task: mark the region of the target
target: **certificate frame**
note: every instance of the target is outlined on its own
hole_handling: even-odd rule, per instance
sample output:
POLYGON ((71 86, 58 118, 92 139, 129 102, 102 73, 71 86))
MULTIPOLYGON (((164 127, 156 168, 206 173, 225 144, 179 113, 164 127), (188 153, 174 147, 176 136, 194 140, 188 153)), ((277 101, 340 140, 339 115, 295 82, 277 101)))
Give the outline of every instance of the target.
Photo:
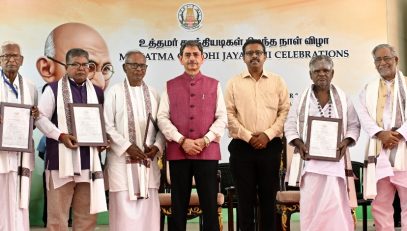
POLYGON ((146 150, 148 147, 147 142, 147 138, 150 125, 151 119, 152 121, 151 114, 152 113, 148 113, 147 121, 146 126, 144 137, 143 141, 143 145, 146 150))
POLYGON ((78 146, 90 146, 94 147, 101 146, 108 146, 107 137, 105 127, 105 123, 103 115, 103 108, 101 104, 87 104, 69 103, 68 105, 70 110, 72 130, 73 136, 76 136, 78 146), (91 126, 86 129, 84 129, 78 126, 82 126, 85 124, 91 126), (83 113, 87 113, 94 116, 90 117, 84 117, 83 113), (89 134, 84 135, 84 131, 88 131, 89 134), (93 138, 93 140, 89 140, 90 134, 93 138), (80 117, 81 122, 77 121, 80 117))
MULTIPOLYGON (((333 161, 338 162, 340 159, 340 151, 338 150, 339 144, 341 142, 342 120, 343 119, 310 116, 308 117, 307 138, 306 145, 308 148, 308 153, 304 156, 308 159, 311 159, 329 161, 333 161), (312 141, 317 138, 317 135, 312 133, 313 131, 312 126, 324 126, 329 131, 334 131, 332 132, 327 132, 330 134, 324 134, 324 139, 328 139, 335 142, 335 147, 332 146, 328 147, 331 151, 327 151, 328 155, 321 154, 320 152, 322 147, 316 143, 312 141), (335 151, 332 149, 335 148, 335 151)), ((326 144, 331 142, 320 142, 318 142, 326 144)))
MULTIPOLYGON (((2 102, 0 105, 0 110, 2 121, 0 125, 0 150, 5 151, 28 152, 30 153, 34 151, 32 135, 33 133, 33 117, 31 113, 31 109, 32 105, 2 102), (16 134, 26 134, 23 136, 27 136, 27 140, 21 140, 22 147, 18 147, 10 145, 8 145, 6 141, 5 143, 3 138, 11 134, 3 134, 8 132, 8 127, 5 127, 6 125, 15 124, 15 121, 11 124, 11 118, 8 118, 8 112, 9 114, 12 107, 12 110, 17 110, 19 111, 14 113, 29 113, 29 121, 23 121, 23 117, 17 115, 13 116, 13 120, 18 120, 17 121, 19 125, 23 125, 22 127, 18 126, 13 126, 13 129, 17 129, 19 130, 14 130, 13 134, 14 138, 16 134), (18 122, 19 118, 21 122, 18 122)), ((23 139, 23 137, 20 138, 23 139)))

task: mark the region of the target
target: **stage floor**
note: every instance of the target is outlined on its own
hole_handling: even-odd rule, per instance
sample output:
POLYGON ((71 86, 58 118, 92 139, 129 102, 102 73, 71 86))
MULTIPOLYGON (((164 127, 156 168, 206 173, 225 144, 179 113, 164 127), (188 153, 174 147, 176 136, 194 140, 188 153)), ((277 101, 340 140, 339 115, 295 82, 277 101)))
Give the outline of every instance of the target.
MULTIPOLYGON (((188 231, 199 231, 199 228, 197 223, 188 223, 187 228, 188 231)), ((299 221, 292 221, 291 224, 291 230, 294 231, 300 231, 299 221)), ((109 229, 109 227, 104 225, 101 225, 96 228, 96 231, 108 231, 109 229)), ((370 231, 374 231, 375 229, 373 225, 373 221, 369 219, 368 224, 368 230, 370 231)), ((31 227, 31 231, 45 231, 45 228, 39 227, 31 227)), ((356 231, 362 230, 362 221, 358 221, 356 231)), ((223 229, 223 231, 227 231, 228 230, 228 226, 227 223, 225 223, 223 229)), ((402 230, 399 228, 394 229, 397 231, 402 230)), ((165 230, 167 230, 166 227, 165 230)))

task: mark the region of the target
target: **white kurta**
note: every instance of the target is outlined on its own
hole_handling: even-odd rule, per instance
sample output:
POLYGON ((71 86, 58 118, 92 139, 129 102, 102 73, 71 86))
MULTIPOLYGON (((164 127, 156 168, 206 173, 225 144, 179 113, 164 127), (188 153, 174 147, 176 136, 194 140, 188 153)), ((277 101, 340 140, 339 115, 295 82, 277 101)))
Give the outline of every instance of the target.
MULTIPOLYGON (((323 161, 317 160, 313 160, 305 161, 305 165, 303 171, 302 170, 303 175, 307 172, 311 172, 319 174, 324 175, 334 176, 343 178, 345 181, 345 175, 344 166, 345 168, 344 157, 339 162, 323 161)), ((287 139, 287 143, 289 143, 295 139, 300 137, 297 131, 297 118, 299 114, 298 108, 299 106, 300 97, 298 97, 291 107, 286 121, 284 127, 284 131, 287 139)), ((356 141, 358 140, 360 132, 360 124, 356 112, 350 99, 347 98, 348 105, 347 112, 347 125, 346 133, 344 137, 345 138, 349 137, 356 141)), ((314 116, 321 117, 317 104, 318 106, 317 101, 313 92, 311 92, 310 106, 309 111, 309 116, 314 116)), ((328 117, 329 111, 328 113, 329 107, 327 103, 322 110, 325 116, 328 117)), ((338 118, 333 108, 331 114, 332 118, 338 118)))
MULTIPOLYGON (((125 137, 124 134, 129 132, 123 127, 123 120, 126 113, 127 115, 127 109, 122 101, 124 99, 122 87, 123 83, 121 83, 111 87, 105 95, 104 112, 106 128, 106 132, 110 136, 111 142, 111 149, 107 155, 107 166, 109 178, 109 191, 121 191, 128 190, 127 182, 126 163, 126 151, 131 144, 125 137)), ((130 93, 132 99, 133 107, 133 111, 138 120, 134 122, 139 126, 143 126, 143 132, 146 125, 147 116, 145 111, 144 100, 141 87, 129 87, 130 93)), ((153 129, 149 129, 148 137, 146 143, 149 145, 153 144, 158 147, 161 153, 162 153, 165 143, 164 138, 160 132, 156 133, 153 129)), ((152 163, 150 174, 150 181, 149 188, 154 188, 158 189, 160 184, 160 173, 156 157, 152 163)), ((152 112, 152 116, 156 121, 156 115, 158 108, 158 94, 156 94, 154 90, 150 89, 152 112)), ((143 151, 143 147, 140 147, 143 151)))
MULTIPOLYGON (((401 214, 402 226, 402 230, 407 230, 407 171, 394 171, 389 160, 390 152, 394 152, 397 148, 390 151, 383 149, 377 159, 376 170, 377 194, 372 203, 372 211, 374 218, 377 231, 386 230, 393 230, 394 226, 393 215, 394 209, 392 204, 394 199, 395 191, 397 190, 400 198, 400 202, 402 210, 401 214)), ((386 85, 387 90, 385 106, 383 110, 383 128, 378 126, 374 118, 371 117, 367 109, 366 94, 365 88, 361 91, 359 99, 361 104, 357 111, 361 121, 362 126, 366 133, 372 138, 377 138, 375 136, 378 132, 391 129, 392 97, 390 89, 394 81, 387 81, 382 79, 386 85)), ((407 122, 405 122, 396 130, 404 137, 404 143, 407 138, 407 122)))
MULTIPOLYGON (((126 166, 126 150, 132 144, 124 137, 128 131, 124 126, 124 121, 127 116, 127 110, 126 105, 123 101, 125 94, 122 81, 109 89, 105 96, 104 113, 106 126, 106 130, 111 140, 111 149, 107 154, 107 169, 108 173, 110 197, 110 208, 114 208, 111 212, 110 226, 111 230, 134 230, 135 227, 147 227, 143 224, 149 225, 155 223, 159 223, 159 215, 158 190, 160 183, 160 172, 156 156, 152 162, 149 179, 149 191, 150 197, 147 199, 133 200, 129 200, 127 175, 126 166), (145 216, 134 215, 136 214, 145 214, 145 216), (151 216, 146 215, 151 213, 151 216)), ((132 102, 133 112, 136 118, 135 124, 140 127, 139 131, 144 131, 146 126, 147 118, 142 87, 129 87, 130 95, 132 102)), ((165 145, 165 140, 162 134, 150 128, 153 126, 151 123, 146 142, 148 146, 153 144, 159 148, 160 153, 162 153, 165 145)), ((157 93, 149 87, 150 94, 152 117, 156 120, 159 98, 157 93)), ((136 135, 141 135, 140 139, 144 139, 144 133, 136 135)), ((155 230, 154 226, 149 228, 144 230, 155 230)))
MULTIPOLYGON (((44 91, 38 104, 38 108, 41 113, 39 118, 35 124, 39 130, 41 130, 46 137, 58 140, 61 133, 61 131, 56 125, 51 122, 51 119, 56 109, 55 97, 51 87, 48 86, 44 91)), ((72 181, 78 183, 89 182, 89 169, 82 170, 80 175, 76 176, 61 178, 58 170, 51 170, 45 169, 46 177, 46 187, 48 191, 49 189, 51 174, 52 176, 53 184, 56 189, 72 181)))
MULTIPOLYGON (((359 96, 361 107, 358 107, 358 115, 361 121, 361 124, 366 133, 372 138, 376 138, 375 136, 378 132, 386 130, 390 130, 391 122, 391 118, 392 108, 391 110, 392 100, 386 102, 386 105, 383 111, 383 124, 384 128, 378 126, 375 120, 370 116, 367 108, 366 97, 366 93, 365 89, 361 91, 359 96)), ((377 158, 376 173, 376 181, 386 177, 390 177, 390 181, 394 184, 407 188, 407 171, 394 171, 389 161, 389 152, 382 151, 383 155, 381 155, 377 158)), ((404 140, 407 140, 407 122, 404 122, 401 127, 396 130, 403 136, 404 140)), ((392 83, 384 81, 387 85, 392 83)), ((392 99, 392 96, 389 95, 388 98, 392 99)))
MULTIPOLYGON (((18 192, 17 190, 18 184, 17 180, 18 158, 17 152, 0 151, 0 205, 2 205, 2 209, 0 209, 0 230, 15 231, 29 231, 29 213, 28 209, 20 209, 18 202, 18 192)), ((16 96, 8 85, 4 84, 1 90, 5 102, 14 103, 21 103, 21 96, 19 93, 17 99, 16 96)), ((24 80, 24 84, 28 84, 28 88, 30 92, 24 92, 24 94, 29 94, 32 102, 36 105, 37 103, 37 91, 35 87, 31 82, 24 80)), ((13 84, 16 90, 20 93, 20 88, 18 78, 16 78, 13 84)), ((30 170, 32 171, 34 167, 34 156, 31 157, 30 170)), ((0 81, 4 81, 0 74, 0 81)))
MULTIPOLYGON (((345 168, 344 157, 339 162, 335 162, 315 160, 304 161, 305 166, 302 172, 302 180, 300 188, 301 197, 300 204, 300 214, 301 230, 307 231, 327 229, 336 230, 353 230, 353 220, 351 214, 351 209, 348 203, 348 197, 346 189, 345 168), (321 217, 330 217, 330 219, 321 219, 321 217)), ((301 136, 297 131, 297 118, 300 112, 298 110, 300 98, 297 98, 291 108, 284 126, 285 135, 288 143, 301 136)), ((359 137, 360 127, 359 121, 353 105, 347 97, 347 108, 342 110, 347 110, 347 128, 344 138, 349 137, 356 141, 359 137)), ((311 92, 309 107, 309 116, 321 116, 315 95, 311 92)), ((329 104, 326 104, 322 110, 325 117, 329 116, 329 104)), ((339 118, 332 106, 331 113, 331 118, 339 118)))
MULTIPOLYGON (((159 122, 160 129, 168 141, 173 141, 178 142, 183 136, 171 121, 170 118, 170 103, 166 87, 161 95, 160 107, 158 112, 159 122)), ((227 115, 225 103, 222 92, 220 83, 218 83, 217 88, 217 98, 215 116, 216 119, 210 127, 208 132, 204 135, 208 138, 210 142, 214 141, 216 142, 220 142, 220 137, 222 137, 225 131, 225 126, 227 123, 227 115)))

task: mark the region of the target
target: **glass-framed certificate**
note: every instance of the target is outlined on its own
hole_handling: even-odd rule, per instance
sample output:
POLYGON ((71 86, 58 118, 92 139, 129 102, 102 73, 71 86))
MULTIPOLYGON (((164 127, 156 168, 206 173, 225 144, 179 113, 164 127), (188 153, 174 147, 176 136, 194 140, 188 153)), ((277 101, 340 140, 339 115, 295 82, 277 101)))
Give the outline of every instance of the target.
POLYGON ((33 118, 31 114, 31 105, 18 104, 12 103, 4 103, 4 102, 0 104, 0 108, 2 121, 0 125, 0 150, 6 151, 27 152, 33 152, 33 143, 32 139, 33 125, 33 118))
POLYGON ((107 146, 107 140, 104 120, 103 113, 103 108, 101 104, 80 104, 70 103, 68 105, 70 109, 71 117, 72 131, 77 140, 77 144, 80 146, 107 146))
POLYGON ((342 119, 320 117, 308 116, 307 138, 306 145, 308 148, 308 153, 305 158, 313 159, 331 161, 339 161, 340 156, 340 152, 338 149, 339 144, 341 140, 342 123, 342 119))

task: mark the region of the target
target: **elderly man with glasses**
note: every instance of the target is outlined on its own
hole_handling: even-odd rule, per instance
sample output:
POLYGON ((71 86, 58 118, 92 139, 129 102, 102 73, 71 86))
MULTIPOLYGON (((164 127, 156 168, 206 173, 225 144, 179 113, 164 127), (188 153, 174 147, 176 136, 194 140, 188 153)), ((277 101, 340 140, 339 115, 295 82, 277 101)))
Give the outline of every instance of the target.
POLYGON ((398 69, 399 58, 394 48, 388 44, 380 44, 375 47, 372 52, 375 66, 380 76, 375 80, 365 86, 360 94, 360 99, 361 107, 357 107, 357 111, 359 116, 362 127, 370 137, 366 154, 366 175, 364 191, 364 197, 368 199, 374 199, 372 203, 372 209, 376 230, 394 230, 393 212, 394 210, 392 205, 396 190, 400 198, 402 231, 407 229, 407 160, 406 151, 407 129, 407 93, 406 78, 402 72, 398 69))
POLYGON ((44 55, 38 59, 36 64, 38 72, 47 83, 58 81, 64 75, 65 67, 65 63, 62 61, 67 51, 72 48, 81 48, 85 50, 89 53, 89 62, 94 64, 89 70, 89 78, 93 84, 105 90, 108 86, 110 80, 114 72, 113 67, 110 60, 109 53, 106 43, 102 36, 93 28, 85 24, 79 23, 66 23, 54 28, 48 36, 45 43, 44 55))
POLYGON ((139 51, 130 51, 126 53, 123 69, 127 77, 119 83, 111 87, 106 94, 104 112, 106 124, 106 130, 111 140, 111 147, 107 155, 107 167, 109 179, 109 230, 114 231, 139 230, 160 231, 160 207, 158 193, 160 182, 160 171, 158 165, 158 158, 164 150, 165 139, 154 125, 157 113, 159 101, 159 94, 144 82, 147 68, 145 55, 139 51))
POLYGON ((36 126, 47 136, 46 159, 46 180, 48 192, 47 202, 48 216, 47 230, 68 230, 68 223, 69 209, 72 204, 73 212, 73 230, 93 230, 96 226, 96 213, 106 211, 106 205, 103 182, 98 152, 95 147, 83 146, 78 147, 75 137, 71 135, 72 127, 68 105, 69 103, 90 104, 103 104, 104 99, 102 89, 92 84, 88 77, 89 71, 93 65, 89 59, 89 54, 83 49, 75 48, 68 51, 66 55, 66 74, 58 81, 50 84, 45 90, 39 103, 40 118, 36 122, 36 126))
MULTIPOLYGON (((64 60, 66 53, 69 49, 78 47, 86 50, 89 54, 90 64, 88 77, 94 85, 99 87, 103 90, 106 90, 109 84, 110 80, 113 76, 114 70, 110 60, 108 48, 105 41, 99 32, 90 26, 85 24, 73 22, 62 24, 54 28, 47 37, 45 42, 44 55, 39 58, 36 63, 37 70, 43 79, 47 84, 60 80, 65 75, 65 65, 64 60)), ((45 226, 47 222, 47 214, 46 209, 44 209, 43 216, 45 226)), ((47 207, 46 200, 46 189, 44 186, 44 208, 47 207)))
MULTIPOLYGON (((28 208, 30 188, 30 176, 34 166, 34 153, 25 153, 13 151, 0 151, 0 204, 3 206, 0 210, 0 230, 17 231, 29 231, 29 213, 28 208)), ((0 63, 1 67, 0 94, 0 102, 20 104, 32 105, 32 112, 35 118, 38 116, 38 111, 35 106, 37 103, 37 92, 35 87, 27 78, 23 78, 18 72, 23 62, 23 58, 19 45, 12 42, 6 42, 1 46, 0 63)), ((16 134, 3 134, 9 136, 13 136, 16 134)))

